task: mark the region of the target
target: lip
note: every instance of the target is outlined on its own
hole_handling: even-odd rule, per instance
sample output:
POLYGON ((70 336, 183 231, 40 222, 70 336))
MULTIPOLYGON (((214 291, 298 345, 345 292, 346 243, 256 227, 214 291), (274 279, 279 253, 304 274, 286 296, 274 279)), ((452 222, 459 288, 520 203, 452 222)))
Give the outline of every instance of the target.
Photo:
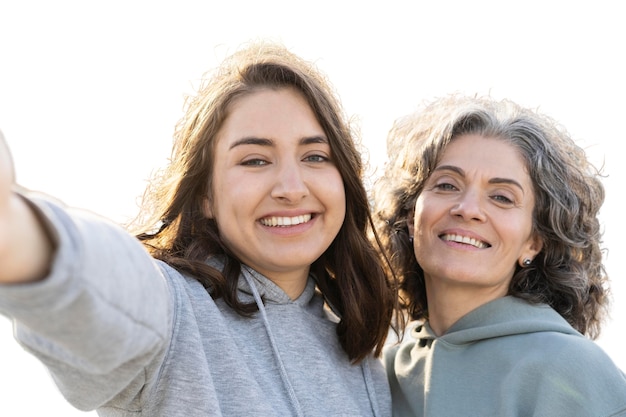
POLYGON ((287 212, 282 211, 269 213, 259 218, 257 222, 264 230, 283 235, 296 234, 303 232, 311 228, 317 217, 317 213, 311 211, 299 210, 287 212))
POLYGON ((265 226, 270 227, 286 227, 295 226, 309 222, 314 216, 310 213, 305 214, 292 216, 269 216, 259 219, 259 222, 265 226))
POLYGON ((456 247, 461 247, 479 249, 487 249, 493 246, 488 240, 477 234, 466 230, 454 229, 449 229, 438 234, 438 238, 448 245, 456 247))

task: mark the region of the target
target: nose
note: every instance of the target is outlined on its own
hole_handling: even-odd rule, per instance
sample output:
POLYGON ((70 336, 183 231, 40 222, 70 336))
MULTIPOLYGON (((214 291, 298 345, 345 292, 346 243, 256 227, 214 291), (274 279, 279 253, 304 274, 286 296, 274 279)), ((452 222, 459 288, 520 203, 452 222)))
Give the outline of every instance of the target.
POLYGON ((471 190, 466 190, 464 193, 460 194, 458 199, 454 204, 450 211, 451 216, 459 217, 467 221, 475 220, 480 221, 485 221, 486 217, 483 206, 484 202, 481 196, 478 192, 471 190))
POLYGON ((276 199, 292 204, 297 203, 309 195, 309 189, 307 185, 304 173, 297 163, 289 163, 281 166, 277 173, 276 181, 272 189, 271 196, 276 199))

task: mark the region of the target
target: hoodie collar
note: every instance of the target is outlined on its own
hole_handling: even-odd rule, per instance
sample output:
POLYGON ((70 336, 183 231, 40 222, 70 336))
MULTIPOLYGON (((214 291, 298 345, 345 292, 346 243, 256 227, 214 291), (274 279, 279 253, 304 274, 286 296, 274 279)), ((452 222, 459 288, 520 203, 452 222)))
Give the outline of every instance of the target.
MULTIPOLYGON (((245 273, 251 278, 256 290, 262 298, 265 303, 276 304, 288 304, 293 303, 304 306, 309 303, 314 296, 316 291, 316 284, 314 278, 310 274, 307 283, 303 292, 296 300, 292 300, 281 288, 268 278, 244 264, 241 264, 242 274, 245 273)), ((240 274, 237 285, 240 301, 247 302, 254 301, 253 293, 248 279, 244 279, 240 274)), ((207 261, 207 264, 220 271, 224 269, 224 256, 214 256, 207 261)))
POLYGON ((430 327, 427 321, 413 330, 412 335, 420 341, 420 345, 424 346, 436 339, 457 345, 475 342, 486 339, 512 335, 548 331, 576 335, 580 335, 566 320, 553 309, 545 304, 532 304, 519 298, 511 296, 499 298, 481 306, 465 315, 450 327, 446 333, 438 337, 430 327))
MULTIPOLYGON (((294 303, 300 305, 305 305, 309 303, 315 294, 315 289, 316 285, 314 279, 309 275, 305 288, 301 295, 293 301, 281 288, 268 278, 249 267, 242 264, 242 269, 252 278, 257 291, 265 303, 278 304, 287 304, 294 303)), ((253 293, 249 281, 245 279, 239 279, 238 284, 238 289, 243 296, 252 297, 253 293)))
MULTIPOLYGON (((259 309, 259 314, 265 328, 269 343, 284 387, 288 395, 295 417, 304 417, 304 413, 291 382, 275 338, 273 332, 271 324, 268 318, 264 303, 285 304, 293 303, 302 306, 309 303, 316 294, 316 282, 313 275, 309 275, 306 286, 302 294, 295 300, 291 300, 285 292, 268 278, 242 263, 242 272, 238 282, 239 295, 254 301, 259 309)), ((361 366, 368 391, 373 391, 374 382, 368 359, 361 362, 361 366)), ((372 407, 375 417, 380 416, 380 409, 375 397, 371 395, 372 407)), ((209 261, 210 266, 223 270, 223 261, 214 258, 209 261)), ((332 315, 329 310, 327 314, 332 315)))

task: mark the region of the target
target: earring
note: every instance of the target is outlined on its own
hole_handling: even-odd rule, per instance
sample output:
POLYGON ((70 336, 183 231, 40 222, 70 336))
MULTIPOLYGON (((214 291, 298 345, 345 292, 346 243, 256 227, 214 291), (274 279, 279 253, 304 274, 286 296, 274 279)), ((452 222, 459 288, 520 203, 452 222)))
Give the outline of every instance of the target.
POLYGON ((532 259, 528 258, 525 258, 523 262, 523 266, 526 267, 530 266, 532 262, 532 259))
POLYGON ((414 241, 414 237, 413 236, 409 236, 409 241, 412 245, 414 241))

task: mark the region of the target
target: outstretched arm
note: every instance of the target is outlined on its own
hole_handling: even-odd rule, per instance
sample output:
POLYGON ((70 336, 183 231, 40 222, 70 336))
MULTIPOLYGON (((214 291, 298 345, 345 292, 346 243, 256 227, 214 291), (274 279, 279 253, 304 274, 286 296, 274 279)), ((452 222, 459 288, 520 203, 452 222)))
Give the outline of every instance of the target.
POLYGON ((0 313, 13 320, 15 337, 24 348, 41 359, 53 376, 60 390, 72 404, 84 410, 98 408, 117 395, 122 395, 116 405, 125 406, 139 399, 144 385, 155 380, 172 334, 174 298, 170 293, 167 277, 171 270, 152 258, 139 241, 120 226, 92 212, 69 207, 44 195, 33 195, 27 191, 21 192, 15 184, 12 161, 4 139, 0 137, 0 313))
POLYGON ((52 242, 33 211, 24 200, 14 192, 15 180, 13 163, 8 146, 0 131, 0 284, 23 283, 42 279, 46 274, 49 268, 54 248, 52 242))

